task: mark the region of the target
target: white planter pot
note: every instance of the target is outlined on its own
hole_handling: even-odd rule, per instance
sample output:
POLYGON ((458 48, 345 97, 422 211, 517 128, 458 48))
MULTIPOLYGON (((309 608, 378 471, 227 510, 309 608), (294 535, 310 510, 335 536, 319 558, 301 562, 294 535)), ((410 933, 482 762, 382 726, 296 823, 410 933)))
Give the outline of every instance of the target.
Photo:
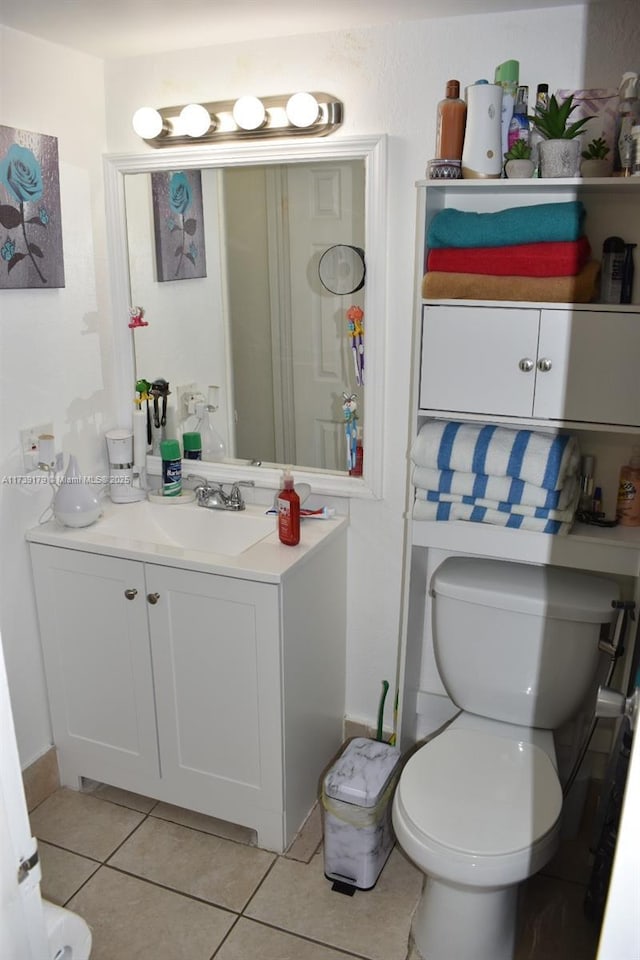
POLYGON ((611 174, 611 162, 605 158, 582 159, 580 170, 583 178, 596 178, 609 177, 611 174))
POLYGON ((510 179, 523 178, 532 178, 535 167, 531 159, 511 159, 506 162, 505 167, 505 171, 506 177, 510 179))
POLYGON ((578 137, 571 139, 543 140, 538 144, 540 167, 540 178, 572 178, 578 176, 579 171, 580 141, 578 137))

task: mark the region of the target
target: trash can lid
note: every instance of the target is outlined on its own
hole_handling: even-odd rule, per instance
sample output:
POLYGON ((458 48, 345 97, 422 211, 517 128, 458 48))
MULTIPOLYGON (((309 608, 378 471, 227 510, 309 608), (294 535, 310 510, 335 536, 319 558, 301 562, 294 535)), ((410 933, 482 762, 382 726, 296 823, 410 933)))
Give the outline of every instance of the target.
POLYGON ((329 797, 365 807, 375 806, 395 769, 400 758, 400 750, 386 743, 366 738, 356 738, 349 743, 340 757, 324 778, 324 793, 329 797))

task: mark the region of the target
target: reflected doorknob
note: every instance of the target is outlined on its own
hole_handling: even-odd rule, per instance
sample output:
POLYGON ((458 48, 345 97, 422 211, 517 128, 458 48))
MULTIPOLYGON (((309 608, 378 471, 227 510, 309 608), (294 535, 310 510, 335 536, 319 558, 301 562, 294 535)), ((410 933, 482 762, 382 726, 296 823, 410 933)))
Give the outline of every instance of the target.
POLYGON ((539 370, 542 372, 549 372, 552 368, 552 361, 547 358, 543 358, 539 360, 537 365, 539 370))
POLYGON ((150 593, 147 595, 147 599, 149 603, 154 605, 158 602, 160 598, 160 594, 158 593, 150 593))

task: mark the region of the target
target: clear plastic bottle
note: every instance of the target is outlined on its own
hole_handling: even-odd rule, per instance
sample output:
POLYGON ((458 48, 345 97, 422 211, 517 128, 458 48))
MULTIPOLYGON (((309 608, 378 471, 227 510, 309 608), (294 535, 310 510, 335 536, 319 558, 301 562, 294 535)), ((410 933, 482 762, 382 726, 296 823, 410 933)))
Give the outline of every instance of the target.
POLYGON ((637 73, 628 72, 623 74, 619 90, 618 120, 617 129, 617 158, 616 169, 620 170, 623 176, 630 176, 633 172, 633 146, 632 127, 640 121, 639 78, 637 73))
POLYGON ((522 140, 529 144, 530 136, 530 122, 528 116, 528 86, 518 86, 516 100, 513 113, 508 130, 508 147, 509 151, 517 140, 522 140))
POLYGON ((294 488, 294 480, 289 468, 282 473, 282 487, 277 498, 278 520, 278 533, 280 541, 285 545, 296 546, 300 540, 300 499, 294 488))
POLYGON ((618 493, 616 514, 619 524, 626 526, 640 526, 640 447, 634 446, 630 461, 621 468, 618 493))
POLYGON ((460 85, 458 80, 448 80, 446 87, 446 98, 438 103, 437 111, 436 158, 454 160, 461 160, 462 155, 467 107, 464 101, 459 97, 460 85))
POLYGON ((214 411, 210 404, 198 403, 196 406, 196 412, 198 419, 195 429, 201 435, 201 459, 208 461, 222 461, 226 455, 226 448, 223 440, 211 422, 211 415, 214 411))

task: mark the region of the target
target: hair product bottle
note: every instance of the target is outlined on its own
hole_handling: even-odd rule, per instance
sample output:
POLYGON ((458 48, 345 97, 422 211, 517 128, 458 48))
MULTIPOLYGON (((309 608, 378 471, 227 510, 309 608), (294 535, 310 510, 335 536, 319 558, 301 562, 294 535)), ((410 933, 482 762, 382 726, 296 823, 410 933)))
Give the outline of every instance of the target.
POLYGON ((508 130, 508 147, 509 151, 517 140, 522 140, 529 144, 530 136, 530 124, 528 116, 528 86, 518 86, 516 100, 513 113, 508 130))
POLYGON ((285 545, 294 546, 298 544, 300 539, 300 499, 294 488, 294 480, 289 468, 282 473, 282 488, 277 497, 278 521, 278 532, 280 541, 285 545))
POLYGON ((448 80, 446 87, 446 94, 445 99, 440 101, 437 108, 437 128, 435 157, 440 159, 461 160, 463 146, 467 108, 465 102, 459 97, 460 85, 458 80, 448 80))
POLYGON ((640 447, 634 446, 630 461, 621 468, 618 493, 616 515, 618 522, 624 526, 640 526, 640 447))
POLYGON ((161 441, 160 447, 162 462, 162 492, 163 496, 180 496, 182 489, 182 479, 180 445, 176 439, 167 440, 161 441))

